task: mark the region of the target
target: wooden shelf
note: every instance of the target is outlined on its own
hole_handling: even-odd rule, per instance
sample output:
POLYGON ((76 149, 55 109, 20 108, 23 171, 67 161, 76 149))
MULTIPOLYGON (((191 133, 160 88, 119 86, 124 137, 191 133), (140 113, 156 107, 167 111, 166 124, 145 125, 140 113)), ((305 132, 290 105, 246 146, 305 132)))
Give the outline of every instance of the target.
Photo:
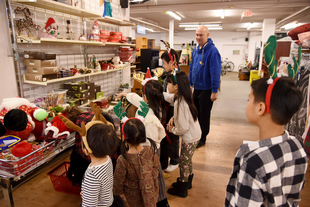
POLYGON ((96 13, 82 9, 65 4, 50 0, 13 0, 14 3, 17 3, 24 4, 40 8, 54 11, 71 15, 80 16, 78 17, 96 18, 100 18, 101 16, 101 14, 96 13))
POLYGON ((90 17, 89 19, 97 19, 98 21, 112 24, 122 26, 135 26, 135 24, 131 22, 124 20, 117 19, 110 17, 104 17, 94 18, 90 17))
POLYGON ((87 107, 87 104, 88 106, 90 102, 93 102, 106 99, 106 97, 101 98, 92 100, 89 100, 89 102, 81 105, 77 107, 87 107))
POLYGON ((106 42, 105 45, 107 46, 111 45, 112 46, 128 46, 135 47, 135 44, 120 43, 118 43, 106 42))
POLYGON ((46 82, 42 82, 36 81, 26 80, 25 75, 23 75, 24 83, 28 84, 39 85, 47 86, 47 85, 59 82, 61 82, 76 79, 86 77, 102 74, 105 74, 118 71, 123 69, 125 67, 121 67, 111 70, 97 72, 93 73, 85 74, 74 76, 64 78, 60 78, 48 80, 46 82))
POLYGON ((119 43, 106 42, 105 44, 101 42, 91 41, 70 40, 61 39, 43 38, 39 39, 41 40, 28 40, 24 38, 18 38, 17 41, 17 43, 24 44, 48 44, 52 43, 65 44, 79 44, 83 45, 100 46, 126 46, 135 47, 135 44, 119 43))

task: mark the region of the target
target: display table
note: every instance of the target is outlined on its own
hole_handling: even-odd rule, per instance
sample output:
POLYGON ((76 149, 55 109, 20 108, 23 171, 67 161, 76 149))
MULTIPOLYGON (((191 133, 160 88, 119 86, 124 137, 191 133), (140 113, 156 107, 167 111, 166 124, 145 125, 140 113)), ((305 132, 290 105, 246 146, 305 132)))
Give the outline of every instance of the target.
POLYGON ((11 161, 0 159, 0 163, 2 167, 0 171, 0 182, 3 191, 5 204, 6 207, 14 207, 14 204, 12 192, 13 190, 34 177, 56 164, 69 155, 70 155, 71 151, 69 150, 75 143, 75 132, 73 132, 66 140, 62 140, 56 145, 57 140, 55 140, 38 149, 24 157, 20 158, 17 162, 19 162, 27 160, 29 163, 25 169, 20 170, 14 161, 11 161), (8 166, 12 164, 13 172, 11 168, 7 168, 5 171, 3 166, 8 166), (28 161, 32 159, 31 163, 28 161), (11 186, 14 185, 14 187, 11 186))

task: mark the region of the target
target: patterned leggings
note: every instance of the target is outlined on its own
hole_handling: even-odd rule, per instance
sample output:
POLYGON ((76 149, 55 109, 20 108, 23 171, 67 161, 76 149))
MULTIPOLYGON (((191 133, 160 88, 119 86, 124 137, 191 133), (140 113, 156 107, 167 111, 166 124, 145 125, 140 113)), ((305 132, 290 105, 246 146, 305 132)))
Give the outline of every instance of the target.
POLYGON ((184 182, 188 182, 188 178, 192 173, 192 157, 196 148, 198 141, 191 143, 186 143, 182 141, 181 148, 181 153, 179 161, 180 175, 180 181, 184 182))

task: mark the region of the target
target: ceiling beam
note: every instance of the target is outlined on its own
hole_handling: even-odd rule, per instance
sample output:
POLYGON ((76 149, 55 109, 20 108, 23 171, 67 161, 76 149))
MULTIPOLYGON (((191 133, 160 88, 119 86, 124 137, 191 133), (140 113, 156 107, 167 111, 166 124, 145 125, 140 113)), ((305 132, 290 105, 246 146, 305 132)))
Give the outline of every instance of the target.
POLYGON ((230 9, 233 5, 233 9, 242 9, 240 10, 249 9, 261 9, 263 5, 266 9, 268 7, 277 9, 289 7, 305 7, 309 6, 309 2, 290 2, 292 3, 284 2, 280 2, 277 0, 270 0, 266 1, 240 1, 226 2, 228 1, 222 2, 215 2, 193 3, 188 3, 172 4, 150 5, 132 5, 130 8, 130 13, 133 14, 148 13, 155 12, 172 11, 176 11, 180 12, 185 11, 194 11, 209 10, 226 9, 224 8, 230 9))
POLYGON ((281 20, 276 23, 276 28, 279 28, 287 24, 297 20, 302 17, 309 15, 310 15, 310 6, 308 6, 291 15, 281 20))
POLYGON ((169 32, 169 29, 164 28, 159 26, 155 24, 150 23, 136 18, 130 17, 130 20, 133 21, 139 22, 143 24, 149 25, 149 26, 157 28, 164 31, 169 32))

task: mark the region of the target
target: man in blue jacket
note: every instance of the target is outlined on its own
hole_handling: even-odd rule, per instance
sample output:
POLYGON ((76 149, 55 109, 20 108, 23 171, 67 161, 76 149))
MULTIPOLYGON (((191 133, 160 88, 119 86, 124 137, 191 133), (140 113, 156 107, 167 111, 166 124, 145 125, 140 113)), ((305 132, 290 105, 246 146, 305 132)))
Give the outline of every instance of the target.
POLYGON ((197 28, 196 33, 196 40, 198 44, 194 49, 192 53, 192 57, 189 72, 189 80, 190 84, 194 89, 193 96, 194 102, 199 114, 198 118, 200 125, 202 131, 201 138, 196 148, 198 148, 205 145, 206 139, 207 134, 208 136, 210 125, 210 119, 211 111, 213 103, 217 98, 217 94, 220 82, 221 66, 221 57, 217 49, 213 43, 212 39, 208 38, 209 34, 208 28, 203 25, 197 28))

